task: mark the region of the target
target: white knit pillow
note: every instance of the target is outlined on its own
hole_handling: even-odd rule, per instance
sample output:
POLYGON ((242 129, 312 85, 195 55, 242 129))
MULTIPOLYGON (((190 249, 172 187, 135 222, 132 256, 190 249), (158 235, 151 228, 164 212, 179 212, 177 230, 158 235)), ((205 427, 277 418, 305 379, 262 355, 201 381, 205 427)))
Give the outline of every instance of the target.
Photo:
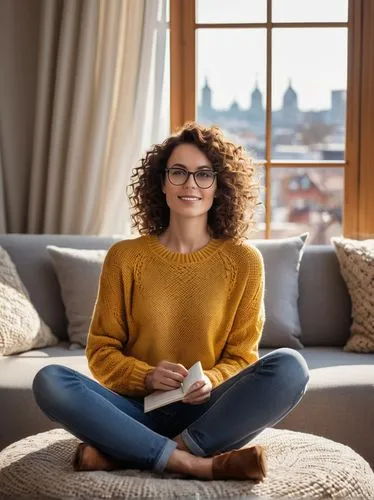
POLYGON ((42 320, 32 304, 28 293, 19 276, 15 266, 8 254, 1 246, 0 249, 0 355, 9 355, 26 351, 31 349, 49 346, 57 344, 58 340, 52 333, 50 329, 42 320))
POLYGON ((362 241, 354 240, 346 238, 332 238, 332 243, 334 244, 339 262, 342 275, 346 283, 352 302, 352 316, 353 320, 351 328, 351 335, 344 349, 345 351, 360 352, 365 353, 374 352, 374 239, 362 241))

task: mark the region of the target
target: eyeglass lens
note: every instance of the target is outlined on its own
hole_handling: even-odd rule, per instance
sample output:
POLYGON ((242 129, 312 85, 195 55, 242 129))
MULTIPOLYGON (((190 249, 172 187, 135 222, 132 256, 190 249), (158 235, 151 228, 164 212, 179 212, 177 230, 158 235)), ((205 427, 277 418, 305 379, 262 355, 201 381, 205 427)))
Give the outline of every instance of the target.
MULTIPOLYGON (((213 184, 214 180, 214 172, 209 170, 200 170, 202 171, 197 171, 191 174, 195 177, 194 178, 197 185, 202 188, 208 188, 213 184)), ((178 168, 168 168, 168 174, 170 182, 175 185, 183 185, 187 180, 189 174, 187 170, 178 168)))

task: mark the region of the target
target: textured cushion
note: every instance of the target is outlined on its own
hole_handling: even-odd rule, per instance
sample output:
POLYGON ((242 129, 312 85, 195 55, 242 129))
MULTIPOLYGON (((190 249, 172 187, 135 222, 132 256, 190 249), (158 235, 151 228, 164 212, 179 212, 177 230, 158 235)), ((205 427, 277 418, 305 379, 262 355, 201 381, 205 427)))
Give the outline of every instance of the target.
POLYGON ((15 443, 4 449, 0 454, 0 495, 6 495, 15 498, 45 497, 62 498, 226 498, 230 497, 245 498, 257 497, 266 498, 311 498, 316 499, 336 497, 370 499, 374 498, 374 475, 367 462, 350 448, 321 437, 284 430, 267 429, 251 442, 265 445, 268 464, 268 475, 262 483, 255 483, 251 481, 202 481, 166 473, 160 475, 150 471, 130 470, 121 470, 110 472, 74 472, 70 462, 79 441, 65 430, 57 429, 29 437, 15 443))
POLYGON ((340 266, 341 272, 346 282, 352 301, 352 314, 353 320, 351 328, 351 335, 343 350, 354 352, 374 352, 374 239, 371 240, 359 241, 343 238, 333 238, 332 241, 335 247, 340 266))
POLYGON ((300 341, 301 331, 298 308, 299 286, 299 267, 308 233, 299 236, 276 240, 253 240, 249 242, 258 248, 263 256, 265 269, 265 304, 266 318, 260 347, 288 347, 298 349, 304 347, 300 341))
POLYGON ((49 327, 43 322, 32 304, 28 293, 19 276, 15 266, 8 254, 1 246, 0 249, 0 355, 9 355, 30 350, 30 349, 51 346, 57 344, 58 340, 52 333, 49 327))
POLYGON ((101 269, 107 250, 83 250, 56 247, 51 245, 46 248, 51 255, 61 289, 61 293, 65 308, 68 321, 68 334, 70 342, 74 344, 78 344, 82 346, 86 345, 88 331, 96 299, 101 269))

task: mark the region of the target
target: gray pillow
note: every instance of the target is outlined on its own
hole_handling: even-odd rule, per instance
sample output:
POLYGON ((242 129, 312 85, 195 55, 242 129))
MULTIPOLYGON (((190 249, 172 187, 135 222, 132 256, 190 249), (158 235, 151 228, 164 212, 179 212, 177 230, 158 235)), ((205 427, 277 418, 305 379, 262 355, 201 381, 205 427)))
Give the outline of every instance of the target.
POLYGON ((68 321, 68 336, 71 343, 71 348, 78 347, 85 347, 90 323, 97 295, 99 281, 102 265, 106 256, 107 250, 96 250, 64 248, 48 245, 47 249, 52 259, 60 286, 62 299, 65 307, 66 316, 68 321))
POLYGON ((265 274, 265 310, 266 318, 260 347, 277 347, 304 348, 300 341, 301 329, 298 308, 299 286, 299 268, 308 233, 299 236, 273 240, 249 240, 248 242, 260 250, 264 260, 265 274))

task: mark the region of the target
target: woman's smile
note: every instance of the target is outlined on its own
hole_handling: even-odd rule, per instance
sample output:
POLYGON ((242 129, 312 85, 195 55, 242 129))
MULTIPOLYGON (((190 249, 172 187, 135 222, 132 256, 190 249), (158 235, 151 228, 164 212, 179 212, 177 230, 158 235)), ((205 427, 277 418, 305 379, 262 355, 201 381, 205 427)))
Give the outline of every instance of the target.
POLYGON ((178 196, 178 197, 181 201, 189 203, 193 203, 196 202, 201 201, 201 198, 194 196, 178 196))

